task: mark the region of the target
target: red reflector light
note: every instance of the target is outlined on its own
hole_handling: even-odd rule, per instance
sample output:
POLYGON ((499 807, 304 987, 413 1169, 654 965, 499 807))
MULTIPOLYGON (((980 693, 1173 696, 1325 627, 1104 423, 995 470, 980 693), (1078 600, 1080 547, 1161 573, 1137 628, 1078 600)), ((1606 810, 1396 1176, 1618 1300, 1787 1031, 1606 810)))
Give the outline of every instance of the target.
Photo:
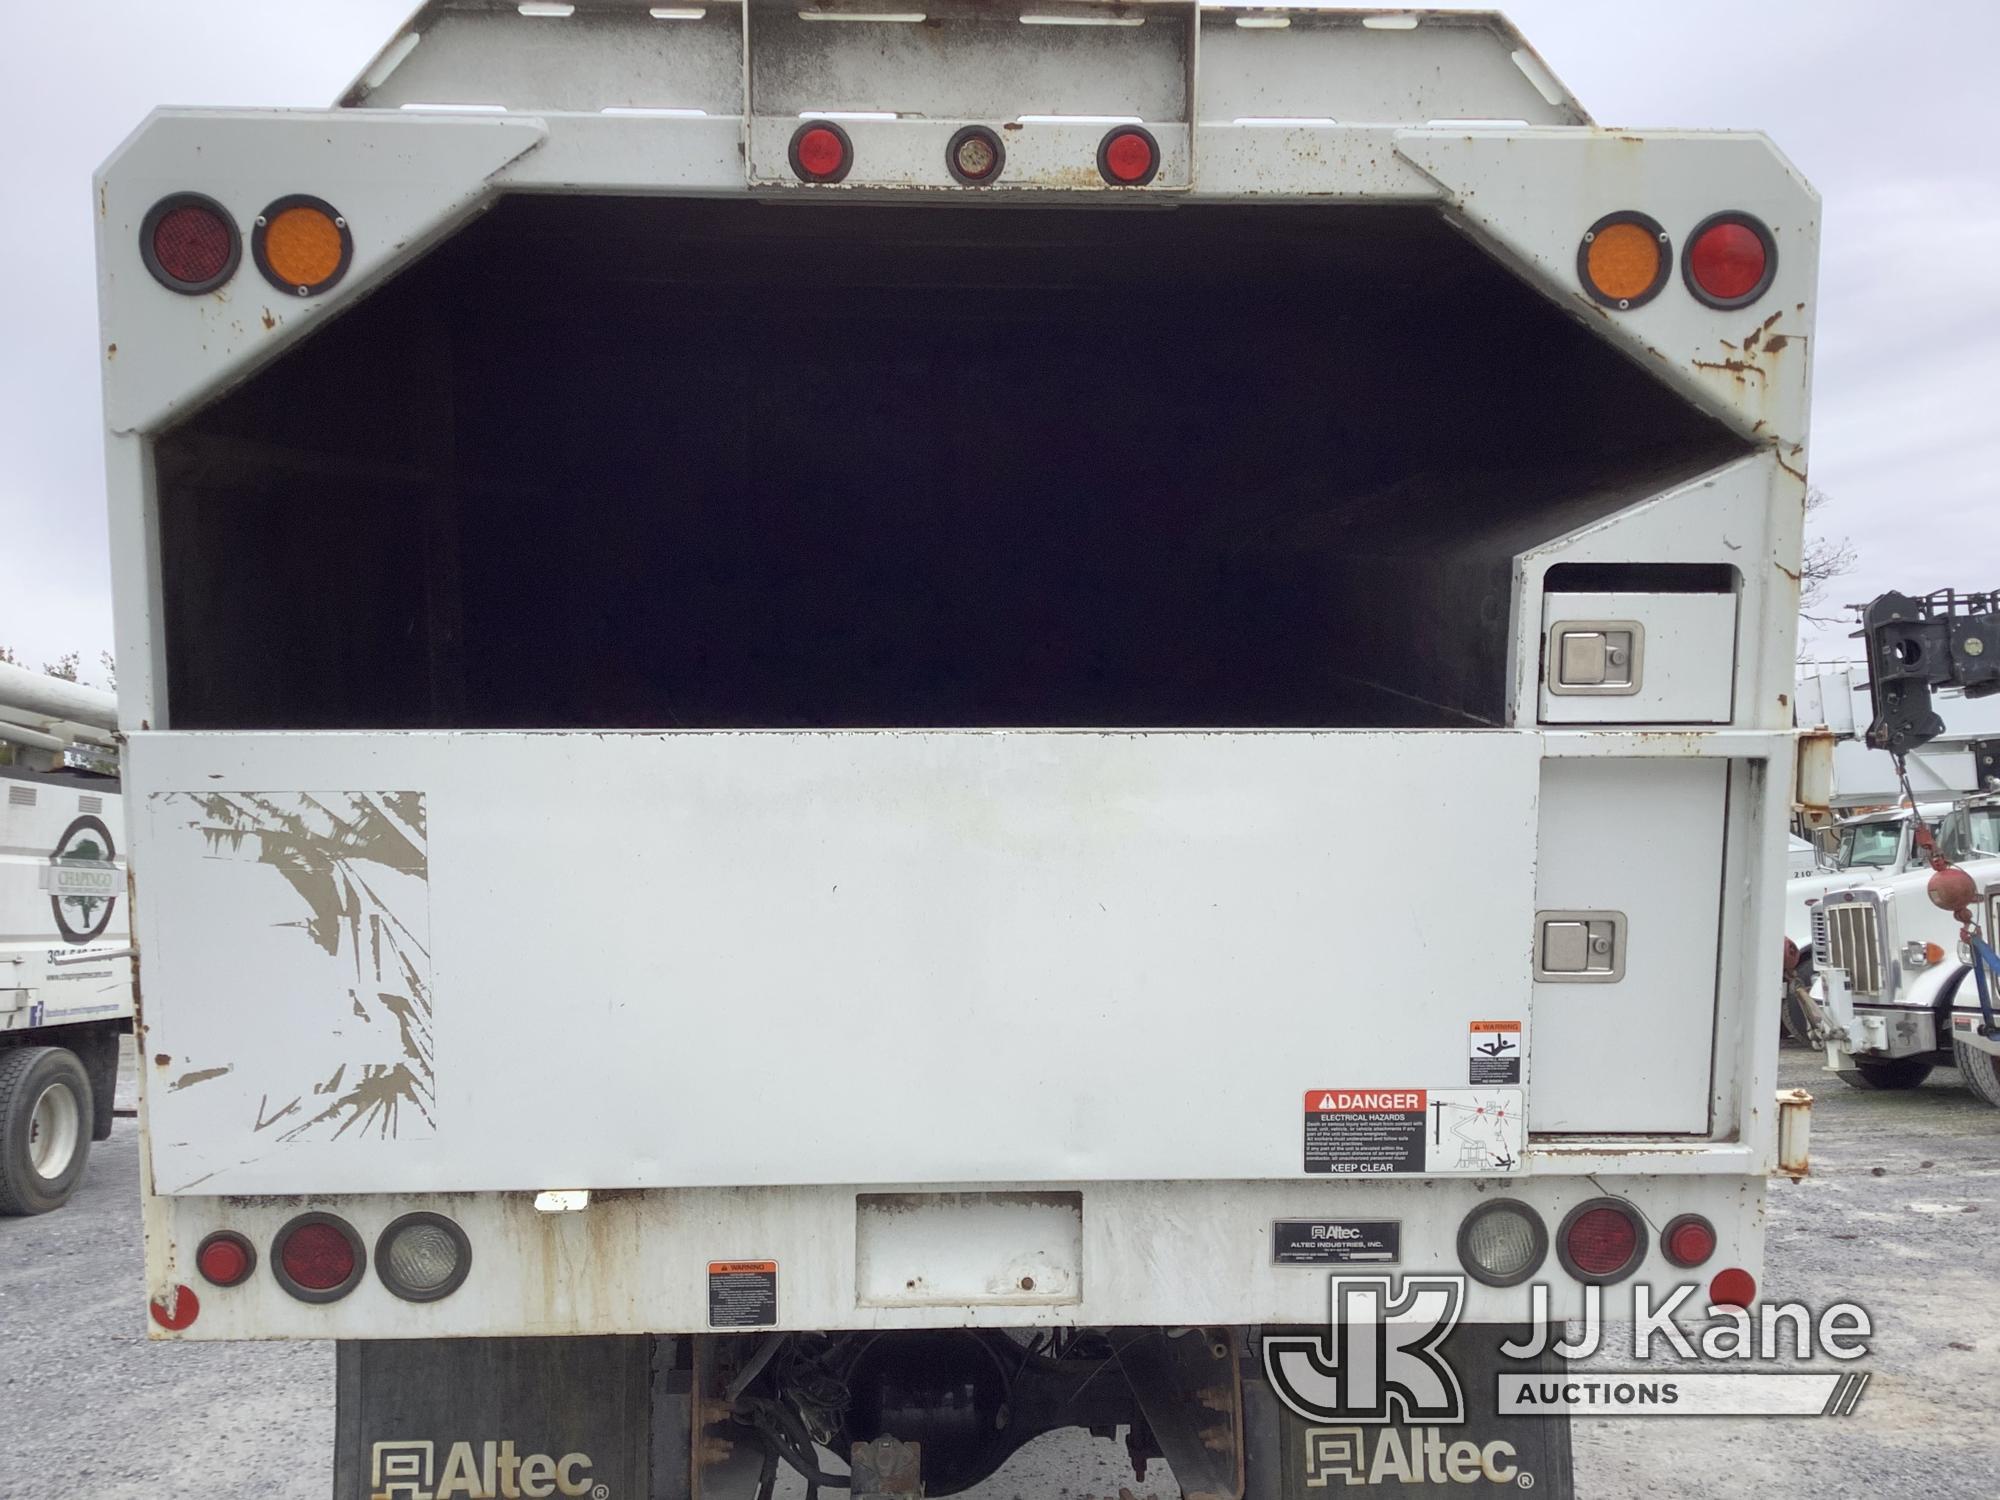
POLYGON ((1645 1245, 1643 1226, 1635 1210, 1620 1200, 1601 1197, 1577 1206, 1565 1217, 1558 1236, 1559 1257, 1570 1274, 1586 1282, 1606 1283, 1619 1280, 1636 1268, 1643 1256, 1645 1245))
POLYGON ((1661 1248, 1667 1259, 1676 1266, 1688 1269, 1701 1265, 1711 1258, 1718 1243, 1713 1227, 1699 1215, 1684 1215, 1670 1223, 1661 1234, 1661 1248))
POLYGON ((196 1255, 197 1268, 205 1279, 218 1287, 233 1287, 247 1279, 255 1265, 255 1253, 249 1242, 239 1235, 227 1230, 209 1235, 200 1245, 196 1255))
POLYGON ((838 125, 829 121, 812 121, 804 124, 794 133, 789 152, 792 168, 802 180, 812 182, 838 182, 845 177, 851 164, 851 143, 845 131, 838 125))
POLYGON ((171 1331, 178 1331, 192 1325, 199 1315, 200 1302, 193 1290, 183 1285, 174 1285, 163 1298, 152 1300, 149 1309, 151 1317, 161 1327, 171 1331))
POLYGON ((140 257, 156 280, 171 290, 190 295, 205 293, 224 283, 234 272, 241 258, 241 241, 237 229, 220 204, 199 194, 182 193, 160 200, 147 214, 140 229, 140 257))
POLYGON ((358 1282, 365 1264, 365 1253, 357 1233, 344 1221, 330 1214, 309 1213, 294 1219, 278 1232, 274 1257, 276 1277, 290 1294, 304 1301, 325 1302, 344 1296, 358 1282))
POLYGON ((1136 126, 1122 126, 1111 131, 1101 143, 1098 156, 1101 173, 1108 182, 1122 186, 1138 186, 1148 184, 1158 172, 1159 150, 1156 141, 1148 131, 1136 126))
POLYGON ((1745 306, 1757 300, 1768 288, 1776 270, 1776 246, 1768 228, 1748 215, 1728 213, 1716 215, 1698 225, 1689 240, 1683 261, 1686 284, 1697 299, 1712 307, 1727 309, 1745 306))
POLYGON ((1756 1296, 1756 1283, 1751 1273, 1739 1268, 1729 1268, 1717 1273, 1710 1284, 1710 1300, 1712 1305, 1749 1308, 1756 1296))

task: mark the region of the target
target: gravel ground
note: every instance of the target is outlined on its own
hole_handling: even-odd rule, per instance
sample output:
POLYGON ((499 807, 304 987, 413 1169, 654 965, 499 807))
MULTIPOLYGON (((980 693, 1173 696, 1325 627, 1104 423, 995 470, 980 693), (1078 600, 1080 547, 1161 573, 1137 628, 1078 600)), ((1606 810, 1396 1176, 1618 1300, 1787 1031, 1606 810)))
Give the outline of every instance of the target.
MULTIPOLYGON (((1765 1296, 1810 1303, 1857 1300, 1874 1314, 1873 1380, 1856 1415, 1844 1420, 1587 1420, 1576 1428, 1578 1494, 1589 1500, 1750 1495, 1982 1497, 2000 1494, 2000 1459, 1980 1433, 1990 1393, 2000 1389, 2000 1247, 1986 1225, 2000 1214, 2000 1114, 1975 1101, 1948 1071, 1911 1094, 1859 1094, 1820 1074, 1814 1056, 1787 1051, 1781 1077, 1815 1092, 1812 1178, 1773 1184, 1765 1296)), ((333 1355, 329 1344, 148 1344, 141 1331, 137 1131, 127 1119, 94 1152, 85 1185, 64 1211, 32 1220, 0 1220, 0 1496, 133 1500, 197 1494, 222 1500, 324 1500, 329 1482, 333 1355)), ((1057 1434, 1032 1445, 976 1493, 989 1500, 1114 1497, 1133 1483, 1120 1446, 1057 1434)), ((1630 1367, 1629 1337, 1613 1330, 1599 1367, 1630 1367)), ((1157 1464, 1133 1493, 1167 1500, 1176 1490, 1157 1464)))

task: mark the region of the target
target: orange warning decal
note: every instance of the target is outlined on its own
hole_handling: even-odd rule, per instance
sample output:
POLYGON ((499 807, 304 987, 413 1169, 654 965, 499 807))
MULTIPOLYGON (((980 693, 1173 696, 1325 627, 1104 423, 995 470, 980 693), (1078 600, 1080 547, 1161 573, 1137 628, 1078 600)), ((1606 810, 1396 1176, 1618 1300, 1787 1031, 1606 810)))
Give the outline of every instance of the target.
POLYGON ((1383 1090, 1322 1089, 1306 1091, 1305 1108, 1308 1113, 1349 1113, 1387 1111, 1422 1113, 1426 1108, 1426 1093, 1422 1090, 1383 1090))
POLYGON ((712 1276, 750 1274, 765 1274, 776 1273, 777 1263, 773 1261, 738 1261, 736 1262, 709 1262, 708 1267, 708 1274, 712 1276))
POLYGON ((1523 1028, 1523 1023, 1517 1019, 1507 1021, 1473 1021, 1469 1023, 1469 1030, 1474 1033, 1519 1033, 1523 1028))

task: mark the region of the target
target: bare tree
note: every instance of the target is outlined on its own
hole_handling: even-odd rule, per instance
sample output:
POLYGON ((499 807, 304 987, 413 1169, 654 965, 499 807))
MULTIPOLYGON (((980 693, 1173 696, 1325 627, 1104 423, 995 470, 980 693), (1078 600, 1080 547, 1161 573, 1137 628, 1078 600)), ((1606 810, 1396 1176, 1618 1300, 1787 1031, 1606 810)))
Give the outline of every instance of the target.
POLYGON ((42 670, 44 674, 58 679, 74 683, 79 681, 80 654, 75 652, 69 652, 60 657, 56 663, 44 663, 42 670))
POLYGON ((1809 487, 1805 503, 1807 529, 1800 574, 1800 613, 1802 618, 1814 624, 1837 624, 1846 622, 1847 614, 1829 615, 1814 612, 1823 603, 1829 584, 1851 571, 1857 559, 1853 544, 1847 536, 1833 537, 1817 530, 1813 523, 1814 515, 1830 503, 1830 497, 1818 487, 1809 487))

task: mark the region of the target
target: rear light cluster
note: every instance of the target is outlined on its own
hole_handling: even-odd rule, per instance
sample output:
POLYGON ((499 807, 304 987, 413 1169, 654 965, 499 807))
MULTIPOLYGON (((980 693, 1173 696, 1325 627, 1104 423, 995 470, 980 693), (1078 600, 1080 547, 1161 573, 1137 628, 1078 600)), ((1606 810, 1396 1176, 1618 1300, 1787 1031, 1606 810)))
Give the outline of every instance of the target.
MULTIPOLYGON (((157 201, 143 219, 139 237, 140 258, 154 278, 169 291, 191 296, 214 291, 229 281, 240 266, 244 241, 235 221, 221 203, 200 193, 178 192, 157 201)), ((258 269, 273 286, 294 297, 313 297, 329 290, 344 278, 353 257, 353 240, 346 220, 332 205, 314 196, 295 194, 275 199, 251 224, 251 256, 258 269)))
MULTIPOLYGON (((1552 1239, 1562 1269, 1581 1283, 1604 1286, 1632 1277, 1645 1260, 1649 1245, 1648 1226, 1636 1207, 1624 1200, 1609 1196, 1589 1199, 1569 1209, 1552 1239)), ((1469 1275, 1488 1286, 1511 1287, 1528 1280, 1542 1266, 1552 1242, 1540 1213, 1524 1202, 1501 1198, 1482 1203, 1461 1223, 1457 1240, 1458 1257, 1469 1275)), ((1683 1214, 1670 1221, 1659 1234, 1661 1256, 1679 1270, 1694 1270, 1707 1264, 1717 1252, 1718 1238, 1712 1223, 1699 1214, 1683 1214)), ((1746 1307, 1755 1298, 1755 1280, 1747 1271, 1732 1267, 1716 1273, 1709 1286, 1711 1303, 1746 1307)))
MULTIPOLYGON (((270 1269, 278 1284, 296 1300, 327 1304, 345 1297, 360 1284, 371 1260, 358 1231, 338 1215, 311 1211, 292 1218, 279 1229, 270 1246, 270 1269)), ((395 1219, 377 1236, 373 1257, 377 1276, 391 1293, 411 1303, 440 1300, 461 1286, 472 1268, 471 1246, 463 1230, 447 1216, 428 1212, 412 1212, 395 1219)), ((231 1289, 250 1280, 258 1265, 258 1251, 247 1237, 231 1229, 208 1234, 197 1247, 194 1264, 201 1278, 214 1288, 231 1289)), ((199 1297, 190 1287, 177 1286, 151 1306, 151 1315, 161 1327, 177 1331, 192 1325, 200 1310, 199 1297)))
MULTIPOLYGON (((1711 215, 1694 226, 1679 262, 1685 289, 1701 303, 1721 311, 1745 307, 1759 300, 1769 288, 1777 270, 1777 245, 1770 229, 1751 214, 1732 210, 1711 215)), ((1618 211, 1602 217, 1584 233, 1577 252, 1578 277, 1585 290, 1599 303, 1622 311, 1640 307, 1653 300, 1667 284, 1675 260, 1671 236, 1656 220, 1636 211, 1618 211)))
MULTIPOLYGON (((848 134, 837 122, 827 119, 808 119, 793 133, 788 150, 789 165, 801 181, 817 184, 837 184, 846 178, 854 162, 854 147, 848 134)), ((1119 187, 1143 187, 1153 182, 1161 166, 1161 150, 1155 137, 1141 125, 1121 124, 1108 131, 1099 144, 1096 164, 1106 184, 1119 187)), ((978 125, 961 128, 947 142, 944 165, 952 178, 964 186, 979 187, 998 182, 1005 171, 1006 152, 999 133, 978 125)))

